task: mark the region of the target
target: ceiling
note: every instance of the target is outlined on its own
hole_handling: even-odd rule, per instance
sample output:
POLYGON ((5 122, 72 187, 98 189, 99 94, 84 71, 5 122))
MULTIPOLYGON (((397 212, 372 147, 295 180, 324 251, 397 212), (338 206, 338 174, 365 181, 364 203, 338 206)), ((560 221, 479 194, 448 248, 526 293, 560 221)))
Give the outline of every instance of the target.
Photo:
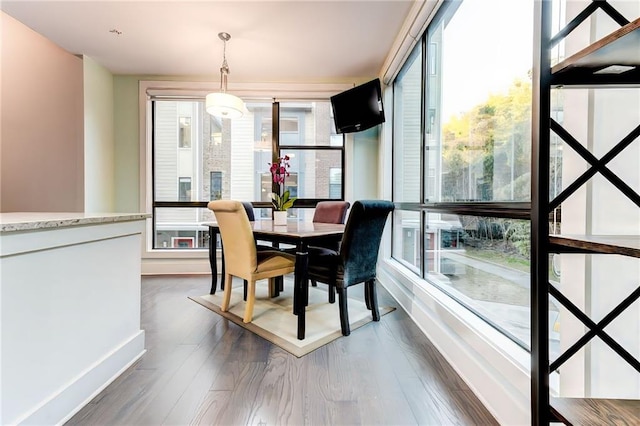
POLYGON ((219 32, 230 32, 231 40, 227 43, 226 56, 230 69, 229 82, 353 82, 378 76, 404 22, 421 0, 339 0, 327 1, 305 0, 273 1, 269 0, 249 1, 239 0, 215 1, 51 1, 3 0, 0 4, 2 10, 71 53, 89 56, 115 74, 190 76, 219 82, 223 53, 223 43, 218 37, 219 32))

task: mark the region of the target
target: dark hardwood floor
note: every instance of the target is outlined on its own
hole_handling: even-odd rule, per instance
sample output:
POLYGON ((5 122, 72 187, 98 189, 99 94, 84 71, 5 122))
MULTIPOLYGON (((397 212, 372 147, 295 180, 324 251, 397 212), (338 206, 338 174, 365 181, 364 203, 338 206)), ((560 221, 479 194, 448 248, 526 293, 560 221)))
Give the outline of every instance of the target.
MULTIPOLYGON (((205 276, 188 277, 172 276, 168 277, 144 277, 142 281, 142 327, 146 332, 146 354, 68 421, 67 425, 437 425, 497 425, 496 421, 403 310, 399 308, 383 317, 381 322, 368 324, 300 359, 188 299, 186 296, 207 294, 211 277, 205 276)), ((379 300, 381 305, 399 306, 380 285, 379 300)), ((353 295, 362 293, 363 285, 350 290, 353 295)))

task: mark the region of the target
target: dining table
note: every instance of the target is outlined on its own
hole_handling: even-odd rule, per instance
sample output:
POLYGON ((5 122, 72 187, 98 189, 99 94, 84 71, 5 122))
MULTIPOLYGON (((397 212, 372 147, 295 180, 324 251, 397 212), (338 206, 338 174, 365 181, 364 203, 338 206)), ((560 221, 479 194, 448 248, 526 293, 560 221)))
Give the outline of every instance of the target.
MULTIPOLYGON (((288 244, 295 247, 295 262, 293 304, 293 314, 297 316, 297 338, 302 341, 305 337, 305 312, 308 301, 308 265, 309 247, 315 245, 323 245, 327 243, 334 243, 341 240, 345 228, 345 224, 318 223, 293 219, 289 219, 286 225, 275 225, 272 220, 258 220, 250 222, 255 240, 274 243, 274 251, 281 244, 288 244)), ((215 222, 206 222, 201 224, 209 228, 209 258, 212 274, 212 284, 210 293, 214 295, 217 287, 217 237, 219 233, 219 225, 215 222)), ((224 249, 222 246, 222 259, 221 286, 224 281, 224 249)))

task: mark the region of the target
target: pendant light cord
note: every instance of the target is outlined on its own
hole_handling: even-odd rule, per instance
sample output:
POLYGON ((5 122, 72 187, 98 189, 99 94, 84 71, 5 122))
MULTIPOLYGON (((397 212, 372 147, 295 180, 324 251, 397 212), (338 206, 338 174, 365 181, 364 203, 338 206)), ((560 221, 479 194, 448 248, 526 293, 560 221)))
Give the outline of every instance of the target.
POLYGON ((223 40, 223 61, 222 65, 220 69, 221 76, 220 87, 220 92, 226 93, 227 89, 227 85, 228 75, 230 71, 228 65, 226 58, 226 42, 230 39, 230 35, 227 33, 219 33, 218 35, 221 40, 223 40))

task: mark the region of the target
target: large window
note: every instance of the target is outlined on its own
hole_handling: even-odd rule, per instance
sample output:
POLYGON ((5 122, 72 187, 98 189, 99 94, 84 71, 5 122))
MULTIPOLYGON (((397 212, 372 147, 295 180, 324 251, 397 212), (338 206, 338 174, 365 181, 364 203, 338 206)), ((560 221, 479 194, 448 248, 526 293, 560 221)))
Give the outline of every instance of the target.
POLYGON ((435 286, 523 347, 529 346, 529 223, 532 90, 531 86, 533 2, 504 0, 487 1, 465 0, 461 2, 445 2, 394 81, 393 198, 399 207, 394 211, 392 256, 416 274, 427 285, 435 286))
POLYGON ((151 141, 152 145, 153 236, 152 249, 192 249, 208 247, 207 228, 198 224, 213 220, 212 214, 206 208, 207 202, 216 199, 232 199, 255 202, 258 217, 270 218, 270 195, 272 184, 269 169, 275 150, 277 155, 288 155, 291 159, 291 174, 285 183, 293 196, 298 197, 297 208, 289 209, 289 215, 305 219, 311 211, 304 207, 313 207, 318 200, 342 198, 344 194, 342 176, 344 157, 343 137, 334 133, 330 101, 298 101, 294 102, 246 101, 247 112, 239 119, 230 120, 213 117, 204 111, 204 102, 199 99, 179 99, 160 96, 150 102, 152 117, 151 141), (273 139, 273 129, 278 129, 277 138, 273 139), (279 120, 273 123, 274 110, 279 120))

